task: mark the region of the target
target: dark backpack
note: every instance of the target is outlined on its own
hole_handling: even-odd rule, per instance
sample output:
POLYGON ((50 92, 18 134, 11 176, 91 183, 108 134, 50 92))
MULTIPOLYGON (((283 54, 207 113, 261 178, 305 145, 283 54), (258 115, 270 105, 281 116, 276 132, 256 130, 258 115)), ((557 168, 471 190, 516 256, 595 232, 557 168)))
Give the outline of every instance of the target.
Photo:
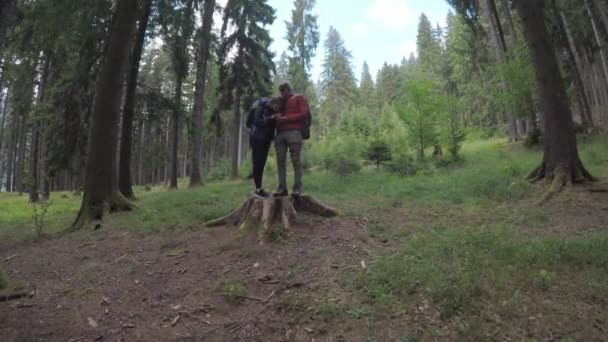
MULTIPOLYGON (((303 139, 306 140, 310 139, 310 130, 312 122, 312 114, 309 106, 309 110, 306 117, 304 122, 304 126, 301 130, 301 134, 303 139)), ((296 99, 298 107, 299 107, 299 102, 303 95, 296 95, 296 99)))

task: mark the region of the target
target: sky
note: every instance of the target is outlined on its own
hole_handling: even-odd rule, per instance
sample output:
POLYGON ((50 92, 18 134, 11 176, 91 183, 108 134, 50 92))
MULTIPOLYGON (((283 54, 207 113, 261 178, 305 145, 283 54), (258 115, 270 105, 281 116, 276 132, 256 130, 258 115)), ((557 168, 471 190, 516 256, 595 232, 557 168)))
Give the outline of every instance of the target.
MULTIPOLYGON (((323 57, 323 43, 330 26, 334 26, 342 36, 346 46, 353 54, 353 61, 357 78, 360 78, 363 62, 367 61, 374 80, 377 72, 385 62, 392 63, 399 63, 403 57, 409 57, 410 53, 416 53, 416 42, 417 30, 420 14, 425 13, 433 24, 439 24, 445 27, 445 21, 449 8, 445 0, 317 0, 315 11, 318 16, 318 22, 320 27, 321 41, 317 50, 317 55, 313 62, 312 76, 316 82, 320 74, 323 57)), ((270 28, 270 33, 274 40, 271 48, 278 57, 287 48, 287 43, 284 38, 286 31, 285 21, 290 20, 293 6, 293 0, 268 0, 269 4, 276 9, 276 20, 270 28)))

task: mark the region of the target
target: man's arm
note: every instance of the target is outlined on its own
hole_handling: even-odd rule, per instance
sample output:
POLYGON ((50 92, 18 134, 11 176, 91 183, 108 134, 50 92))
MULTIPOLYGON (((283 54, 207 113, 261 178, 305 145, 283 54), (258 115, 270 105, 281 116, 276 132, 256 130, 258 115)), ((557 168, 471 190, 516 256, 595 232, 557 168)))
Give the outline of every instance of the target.
POLYGON ((297 98, 295 96, 293 100, 297 102, 298 104, 298 112, 289 114, 286 114, 284 117, 283 122, 296 122, 305 120, 309 112, 309 106, 305 97, 301 95, 298 95, 297 98))

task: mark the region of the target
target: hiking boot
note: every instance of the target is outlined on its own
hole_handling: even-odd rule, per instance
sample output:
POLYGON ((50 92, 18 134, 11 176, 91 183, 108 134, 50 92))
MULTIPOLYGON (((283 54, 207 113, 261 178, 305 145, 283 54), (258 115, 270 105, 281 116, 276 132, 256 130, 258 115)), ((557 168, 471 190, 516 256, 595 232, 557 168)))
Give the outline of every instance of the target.
POLYGON ((301 189, 297 188, 294 188, 291 193, 292 197, 297 198, 299 198, 301 195, 301 189))
POLYGON ((269 197, 271 195, 263 189, 258 189, 254 192, 254 196, 257 198, 264 199, 269 197))
POLYGON ((273 194, 275 198, 276 197, 287 197, 289 194, 287 190, 285 189, 280 188, 273 194))

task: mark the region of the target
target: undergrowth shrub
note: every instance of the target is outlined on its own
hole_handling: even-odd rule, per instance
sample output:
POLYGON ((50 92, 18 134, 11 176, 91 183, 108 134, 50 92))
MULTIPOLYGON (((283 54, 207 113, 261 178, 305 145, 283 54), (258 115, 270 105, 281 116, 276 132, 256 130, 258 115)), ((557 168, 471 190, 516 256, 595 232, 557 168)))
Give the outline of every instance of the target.
POLYGON ((218 163, 210 168, 208 172, 206 173, 205 177, 207 181, 217 181, 224 180, 230 177, 231 171, 231 163, 229 159, 223 159, 218 163))
POLYGON ((375 305, 388 308, 405 307, 412 309, 420 297, 427 298, 447 317, 483 307, 486 297, 492 296, 492 301, 508 300, 513 294, 513 289, 531 287, 540 291, 546 291, 560 284, 560 277, 568 277, 569 272, 586 272, 596 278, 600 283, 607 280, 608 260, 608 235, 567 239, 549 238, 538 240, 528 240, 517 236, 511 231, 500 227, 491 229, 437 229, 412 236, 406 240, 398 253, 380 257, 370 271, 360 273, 356 285, 375 305))
POLYGON ((362 169, 360 155, 361 157, 364 147, 362 142, 351 136, 346 136, 338 138, 330 144, 328 149, 323 158, 323 164, 326 169, 340 175, 347 175, 357 173, 362 169))

